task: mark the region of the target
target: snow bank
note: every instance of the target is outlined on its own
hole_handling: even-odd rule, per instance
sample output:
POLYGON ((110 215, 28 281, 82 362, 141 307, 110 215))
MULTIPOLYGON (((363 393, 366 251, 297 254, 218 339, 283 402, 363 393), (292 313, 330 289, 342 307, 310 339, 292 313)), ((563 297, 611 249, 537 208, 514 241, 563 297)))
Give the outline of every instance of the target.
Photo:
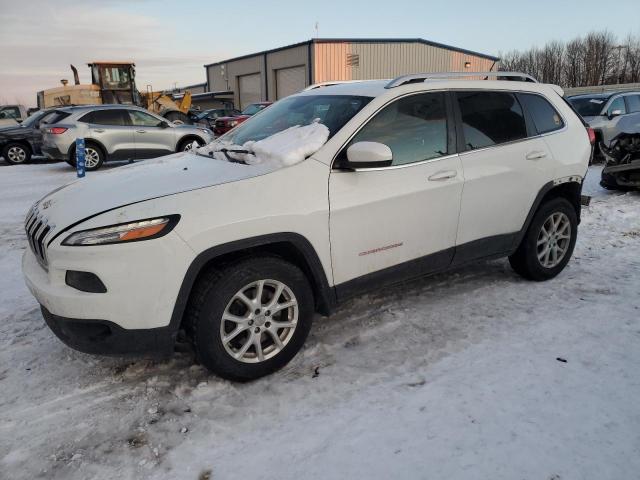
POLYGON ((209 154, 213 152, 214 157, 221 160, 228 160, 222 149, 233 150, 246 150, 251 153, 228 153, 231 158, 244 162, 251 165, 269 163, 279 167, 289 166, 301 162, 319 150, 327 141, 329 137, 329 130, 325 125, 316 122, 305 126, 294 126, 259 141, 249 141, 241 145, 235 145, 228 142, 216 142, 198 150, 199 153, 209 154))

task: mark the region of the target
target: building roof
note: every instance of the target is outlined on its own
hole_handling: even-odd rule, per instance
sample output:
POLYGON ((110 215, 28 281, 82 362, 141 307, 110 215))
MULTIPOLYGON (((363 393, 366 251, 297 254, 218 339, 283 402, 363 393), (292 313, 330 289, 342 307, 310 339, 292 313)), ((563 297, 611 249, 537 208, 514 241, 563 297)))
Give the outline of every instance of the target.
POLYGON ((484 58, 498 62, 500 58, 494 56, 452 46, 420 38, 315 38, 309 40, 285 46, 231 58, 223 61, 220 61, 204 65, 204 67, 210 67, 252 57, 276 52, 287 49, 315 43, 409 43, 417 43, 458 52, 484 58))

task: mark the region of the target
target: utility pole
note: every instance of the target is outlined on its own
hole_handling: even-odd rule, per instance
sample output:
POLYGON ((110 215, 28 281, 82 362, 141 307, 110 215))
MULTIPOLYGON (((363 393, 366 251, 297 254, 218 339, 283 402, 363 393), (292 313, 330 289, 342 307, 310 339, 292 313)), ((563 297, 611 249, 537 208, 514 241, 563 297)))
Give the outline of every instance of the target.
MULTIPOLYGON (((621 53, 622 49, 627 48, 628 50, 629 46, 630 45, 618 45, 613 47, 613 50, 617 50, 618 51, 618 55, 616 63, 616 83, 619 84, 621 83, 620 78, 620 71, 621 53)), ((625 63, 623 69, 623 74, 626 70, 626 55, 625 57, 625 63)))

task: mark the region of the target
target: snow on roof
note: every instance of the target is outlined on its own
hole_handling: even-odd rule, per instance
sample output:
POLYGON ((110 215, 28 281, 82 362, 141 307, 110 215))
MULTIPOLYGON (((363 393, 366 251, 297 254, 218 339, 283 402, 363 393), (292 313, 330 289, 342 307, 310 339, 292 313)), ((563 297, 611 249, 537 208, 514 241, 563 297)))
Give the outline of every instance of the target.
POLYGON ((381 95, 386 91, 384 87, 389 82, 389 78, 384 80, 367 80, 352 82, 335 84, 301 92, 299 95, 345 95, 362 96, 375 97, 381 95))

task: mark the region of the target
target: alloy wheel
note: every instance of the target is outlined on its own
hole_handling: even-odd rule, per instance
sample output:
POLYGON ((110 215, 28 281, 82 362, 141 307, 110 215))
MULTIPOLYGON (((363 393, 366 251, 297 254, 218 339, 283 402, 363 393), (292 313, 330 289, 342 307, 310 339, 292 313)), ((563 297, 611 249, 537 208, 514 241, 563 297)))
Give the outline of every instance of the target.
POLYGON ((21 163, 25 162, 27 157, 27 153, 24 148, 17 146, 13 146, 7 150, 7 154, 8 160, 14 163, 21 163))
POLYGON ((299 309, 297 300, 291 289, 279 280, 263 279, 246 285, 235 294, 225 308, 220 326, 220 338, 227 353, 237 360, 246 363, 258 363, 272 358, 282 351, 292 338, 298 323, 299 309))
POLYGON ((541 265, 546 268, 554 268, 563 260, 568 250, 571 239, 571 224, 567 214, 560 212, 555 212, 548 217, 543 224, 538 235, 536 246, 537 250, 537 257, 541 265))
POLYGON ((96 149, 88 146, 85 150, 85 168, 94 168, 98 165, 100 158, 99 153, 96 149))

